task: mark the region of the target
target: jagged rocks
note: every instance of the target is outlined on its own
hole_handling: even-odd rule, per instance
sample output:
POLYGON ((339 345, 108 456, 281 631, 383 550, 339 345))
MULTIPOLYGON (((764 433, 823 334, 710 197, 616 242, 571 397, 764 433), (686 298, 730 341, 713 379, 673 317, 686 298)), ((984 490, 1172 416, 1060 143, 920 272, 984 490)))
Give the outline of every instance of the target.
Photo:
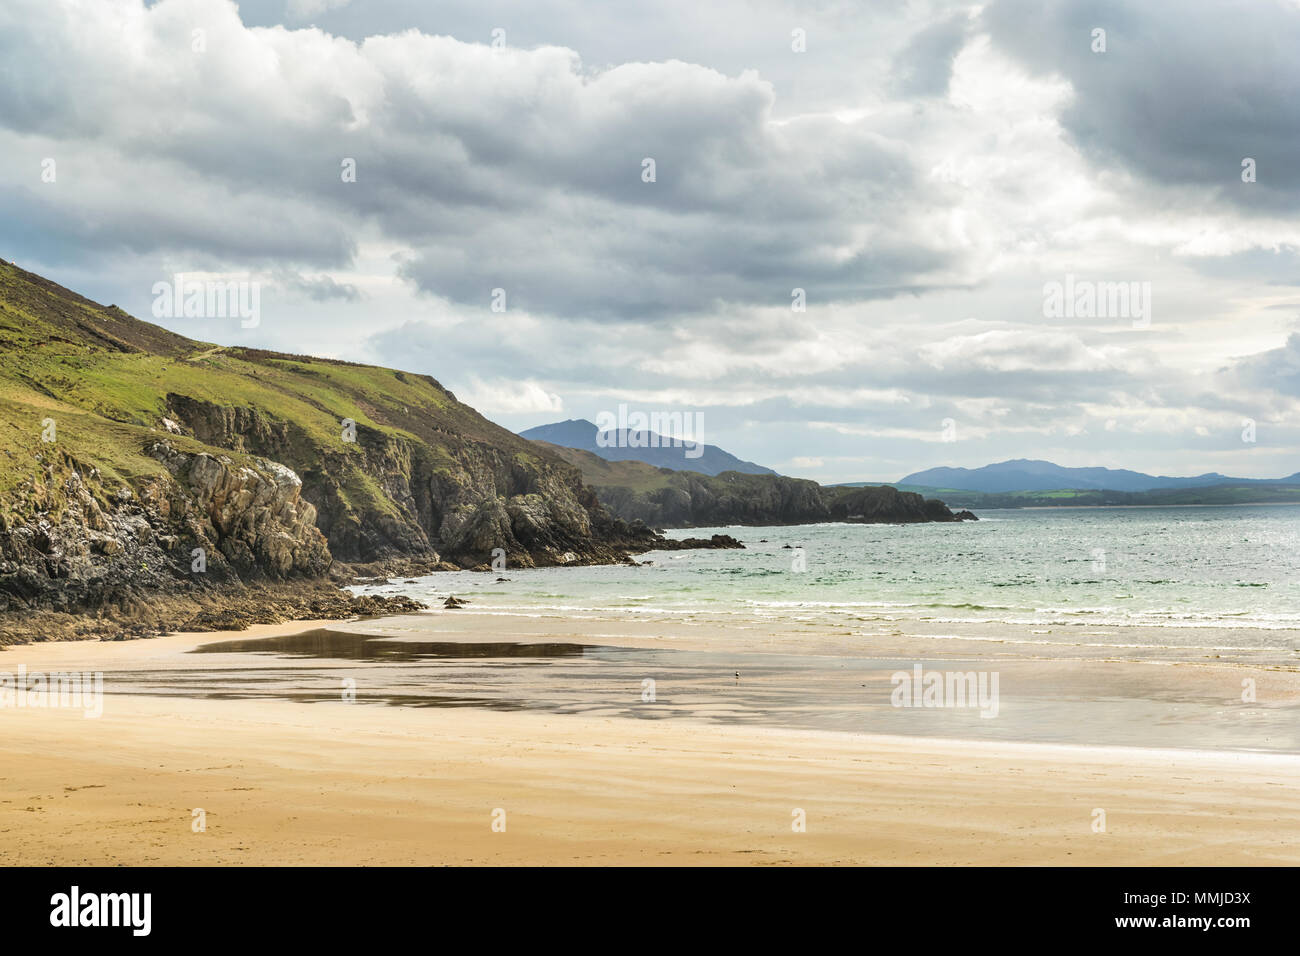
POLYGON ((260 457, 239 465, 226 456, 184 453, 165 442, 157 442, 145 450, 164 464, 180 489, 169 497, 168 510, 184 516, 186 526, 200 546, 224 556, 241 576, 258 573, 278 580, 296 573, 308 576, 320 576, 329 569, 331 558, 325 539, 316 527, 316 508, 301 499, 302 482, 291 468, 260 457))
POLYGON ((743 543, 730 535, 720 534, 714 534, 709 539, 695 538, 673 539, 666 539, 655 546, 655 550, 723 549, 745 549, 743 543))
POLYGON ((104 489, 94 468, 85 468, 66 456, 48 462, 45 476, 27 488, 25 500, 10 502, 14 510, 0 535, 0 611, 105 612, 132 622, 152 592, 202 591, 220 583, 319 576, 328 569, 331 556, 314 522, 314 508, 299 499, 300 482, 291 470, 270 461, 242 464, 205 454, 187 454, 159 441, 147 450, 167 468, 166 474, 144 479, 138 495, 123 487, 104 489), (195 549, 204 556, 196 573, 195 549))

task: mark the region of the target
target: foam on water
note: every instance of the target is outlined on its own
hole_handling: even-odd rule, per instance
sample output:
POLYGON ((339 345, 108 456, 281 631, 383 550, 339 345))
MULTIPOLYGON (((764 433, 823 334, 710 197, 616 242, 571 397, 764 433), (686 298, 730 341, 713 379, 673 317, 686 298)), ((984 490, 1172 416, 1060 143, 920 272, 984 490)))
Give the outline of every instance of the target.
POLYGON ((1243 639, 1215 650, 1294 650, 1281 633, 1300 629, 1300 506, 1247 507, 1044 509, 984 513, 978 523, 902 525, 823 524, 789 527, 695 529, 672 536, 737 535, 746 550, 654 552, 640 556, 643 565, 506 570, 507 582, 465 572, 433 574, 412 584, 369 585, 358 590, 434 598, 452 591, 472 598, 475 612, 517 615, 610 617, 615 619, 822 622, 831 625, 914 622, 1052 629, 1043 643, 1075 642, 1077 637, 1059 632, 1084 627, 1159 629, 1162 636, 1151 645, 1192 646, 1192 635, 1181 645, 1178 632, 1211 628, 1243 632, 1243 639), (795 570, 797 547, 803 547, 806 570, 795 570), (1266 641, 1248 631, 1278 633, 1266 641))

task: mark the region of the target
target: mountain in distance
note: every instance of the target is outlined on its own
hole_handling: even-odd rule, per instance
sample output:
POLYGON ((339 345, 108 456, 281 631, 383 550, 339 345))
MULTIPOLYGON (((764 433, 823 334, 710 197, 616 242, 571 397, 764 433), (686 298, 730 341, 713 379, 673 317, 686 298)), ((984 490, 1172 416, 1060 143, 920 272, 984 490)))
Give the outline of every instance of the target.
POLYGON ((577 467, 586 483, 594 489, 601 504, 618 518, 655 527, 695 527, 787 525, 829 522, 904 524, 923 522, 955 522, 978 519, 968 512, 954 513, 941 499, 891 487, 824 487, 814 481, 771 474, 744 474, 733 470, 714 476, 689 471, 655 467, 636 460, 608 461, 588 451, 539 442, 541 446, 577 467))
POLYGON ((714 445, 704 444, 697 457, 686 454, 697 450, 689 445, 674 444, 672 439, 661 436, 654 432, 625 430, 604 432, 604 446, 597 439, 602 433, 596 424, 581 418, 537 426, 518 433, 522 438, 590 452, 608 461, 639 461, 656 467, 714 476, 727 471, 754 474, 776 475, 772 469, 739 458, 714 445))
POLYGON ((898 481, 898 485, 997 493, 1070 489, 1142 492, 1158 489, 1179 489, 1208 487, 1222 485, 1283 485, 1300 484, 1300 473, 1277 479, 1257 479, 1235 478, 1216 473, 1209 473, 1191 477, 1154 476, 1130 470, 1098 467, 1071 468, 1040 460, 1014 459, 973 469, 946 467, 932 468, 910 474, 898 481))

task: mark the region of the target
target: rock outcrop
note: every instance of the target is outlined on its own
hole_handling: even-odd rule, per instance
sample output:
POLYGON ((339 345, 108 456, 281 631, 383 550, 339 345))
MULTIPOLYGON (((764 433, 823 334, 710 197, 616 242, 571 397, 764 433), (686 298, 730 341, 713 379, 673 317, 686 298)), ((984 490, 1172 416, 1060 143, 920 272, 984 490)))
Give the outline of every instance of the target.
POLYGON ((365 613, 386 606, 380 598, 361 605, 336 588, 354 576, 343 564, 406 574, 449 568, 488 567, 500 555, 513 567, 619 562, 662 541, 655 532, 611 515, 573 465, 483 418, 429 376, 340 361, 197 342, 93 302, 0 260, 0 397, 8 427, 0 432, 0 639, 145 633, 166 628, 273 619, 302 612, 336 617, 348 606, 365 613))
POLYGON ((783 525, 836 521, 882 523, 976 520, 968 511, 955 516, 944 502, 888 486, 872 487, 825 486, 810 480, 773 475, 726 472, 715 476, 658 468, 636 461, 609 462, 586 451, 539 443, 577 468, 594 489, 601 503, 619 519, 658 528, 783 525))
POLYGON ((356 423, 354 440, 337 448, 322 446, 292 422, 279 421, 254 408, 223 406, 171 393, 167 397, 170 413, 183 429, 206 444, 233 448, 268 456, 301 469, 303 499, 315 507, 317 524, 327 538, 331 554, 340 561, 366 563, 431 555, 467 568, 491 561, 498 548, 512 567, 529 567, 573 563, 606 563, 621 560, 622 552, 652 546, 657 536, 609 516, 573 466, 538 456, 524 459, 490 443, 466 441, 449 434, 440 435, 438 445, 356 423), (349 494, 358 484, 377 492, 369 496, 349 494))
POLYGON ((104 479, 97 467, 56 452, 47 454, 36 479, 16 488, 0 527, 0 612, 50 610, 70 612, 125 611, 150 595, 203 590, 233 582, 276 581, 325 575, 332 561, 324 538, 314 523, 315 509, 300 497, 301 482, 293 471, 276 462, 181 452, 161 440, 145 450, 163 464, 166 470, 142 481, 138 489, 104 479))
POLYGON ((830 498, 829 509, 832 520, 865 523, 910 523, 931 521, 948 522, 962 520, 953 514, 943 501, 936 499, 927 499, 915 492, 903 492, 890 486, 824 489, 830 498))

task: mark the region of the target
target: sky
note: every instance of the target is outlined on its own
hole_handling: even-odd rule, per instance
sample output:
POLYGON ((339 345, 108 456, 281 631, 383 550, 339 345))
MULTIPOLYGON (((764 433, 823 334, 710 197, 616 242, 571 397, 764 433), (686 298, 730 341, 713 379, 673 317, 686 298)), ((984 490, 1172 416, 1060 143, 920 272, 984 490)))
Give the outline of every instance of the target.
POLYGON ((997 0, 988 3, 874 2, 462 0, 6 0, 0 7, 0 257, 195 339, 373 363, 429 374, 488 417, 513 430, 618 410, 700 415, 702 439, 784 473, 824 481, 895 480, 918 469, 1031 458, 1159 473, 1281 477, 1300 467, 1300 2, 997 0), (179 275, 257 283, 259 320, 154 316, 155 285, 179 275))

